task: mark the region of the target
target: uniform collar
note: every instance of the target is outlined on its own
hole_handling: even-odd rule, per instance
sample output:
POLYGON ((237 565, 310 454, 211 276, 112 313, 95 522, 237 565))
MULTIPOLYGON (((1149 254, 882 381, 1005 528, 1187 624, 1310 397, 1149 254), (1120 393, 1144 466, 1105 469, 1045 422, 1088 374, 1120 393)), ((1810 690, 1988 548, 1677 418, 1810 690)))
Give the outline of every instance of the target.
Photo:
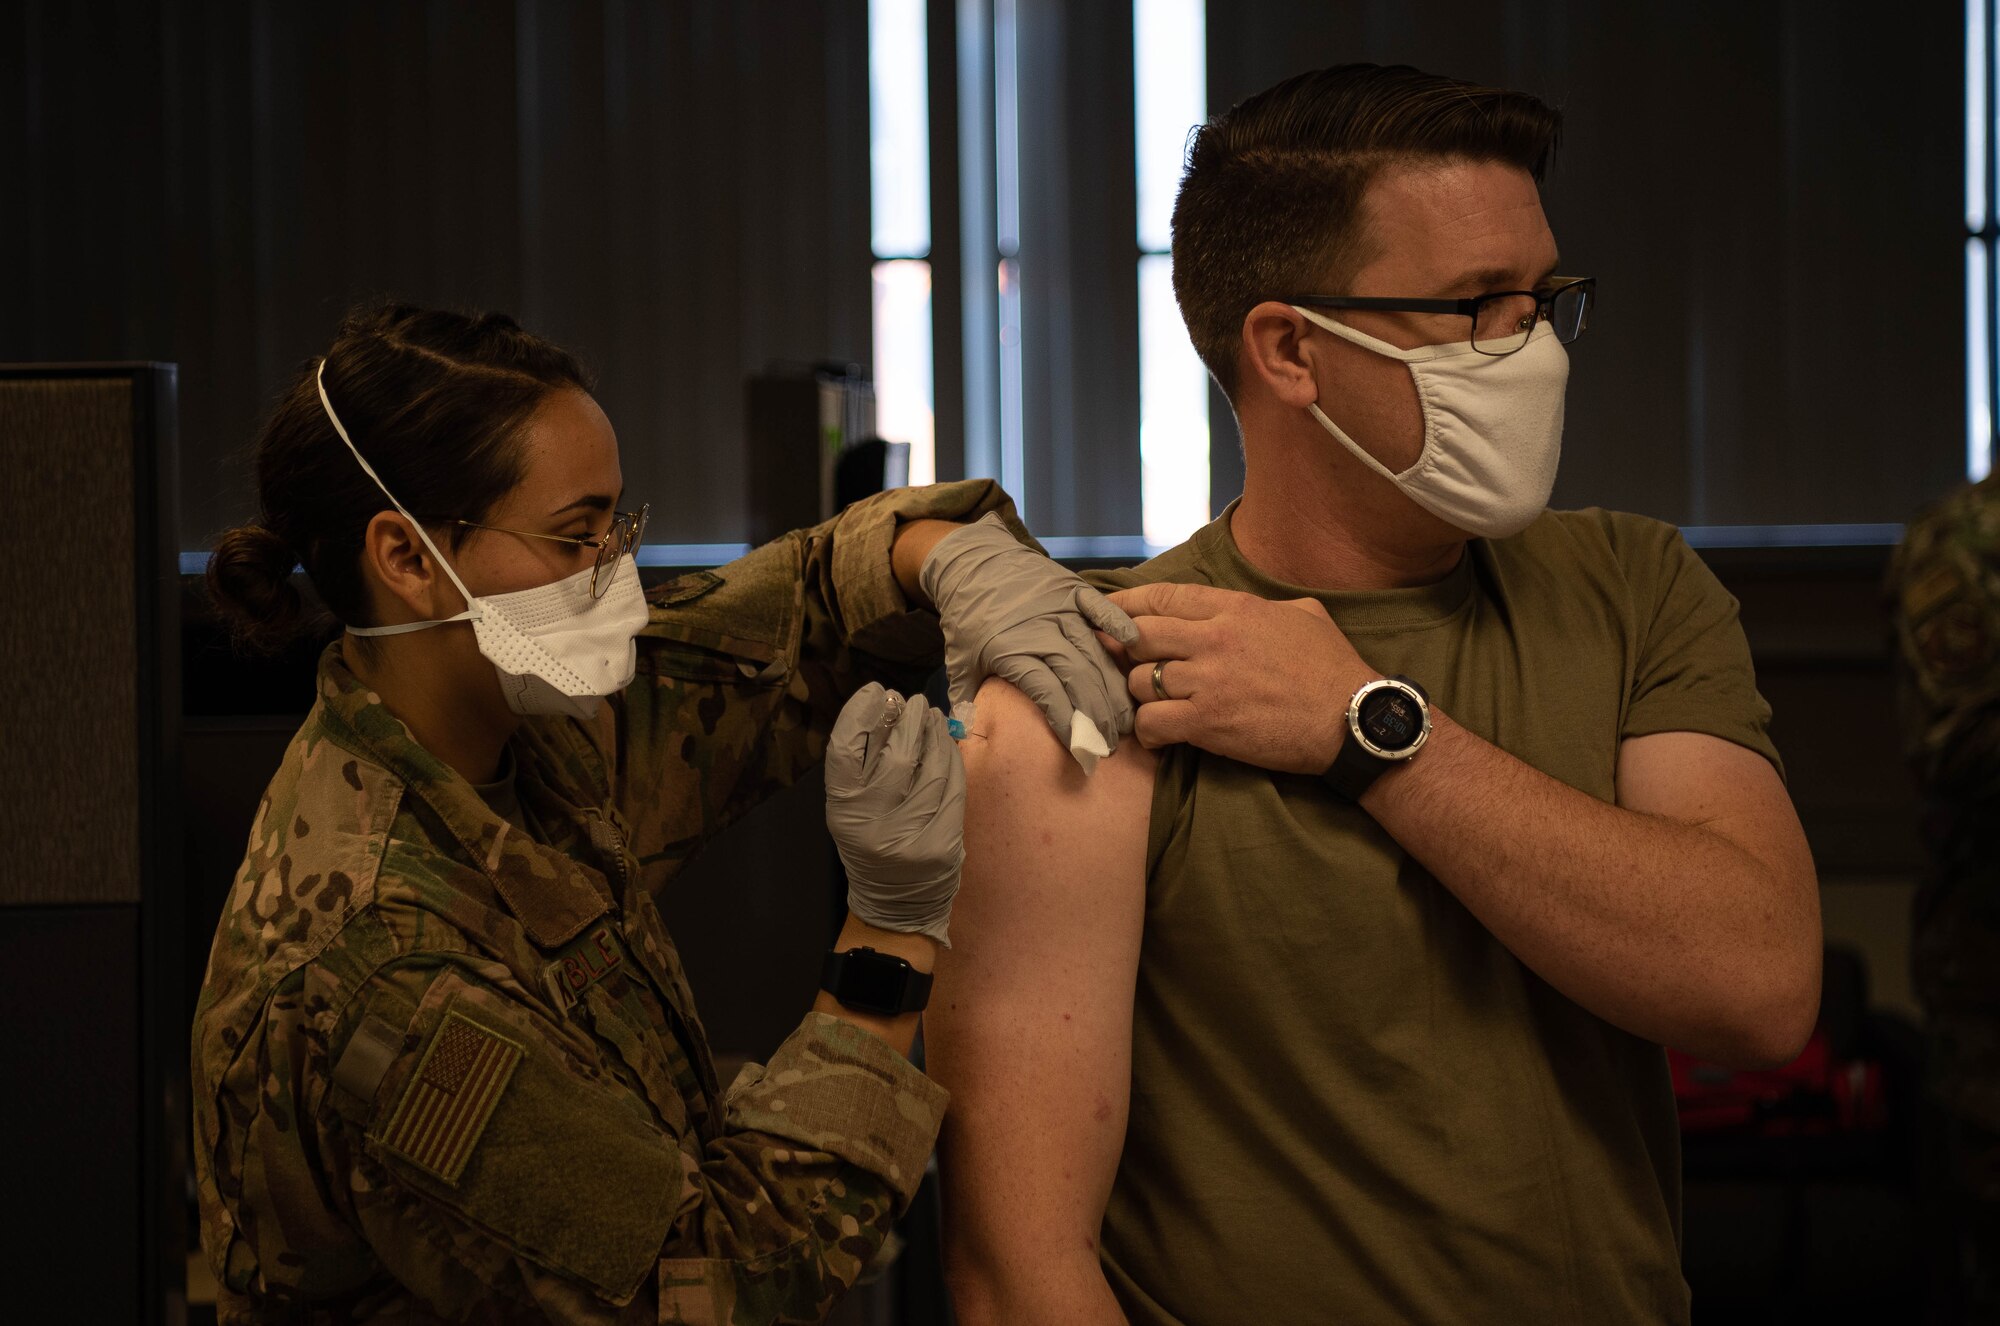
MULTIPOLYGON (((389 771, 432 810, 461 848, 464 860, 481 870, 538 947, 548 949, 566 944, 608 911, 612 896, 602 876, 554 847, 535 841, 493 811, 461 775, 417 742, 407 728, 347 666, 337 640, 323 653, 318 670, 319 718, 332 741, 389 771)), ((522 777, 534 778, 533 761, 515 750, 522 777)))

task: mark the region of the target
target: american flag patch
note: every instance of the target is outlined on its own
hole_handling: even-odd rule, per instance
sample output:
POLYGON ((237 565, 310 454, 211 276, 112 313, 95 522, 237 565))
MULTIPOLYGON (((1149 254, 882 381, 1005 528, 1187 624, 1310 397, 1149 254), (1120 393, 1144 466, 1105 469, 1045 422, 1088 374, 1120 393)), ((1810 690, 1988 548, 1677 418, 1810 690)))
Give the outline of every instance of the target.
POLYGON ((496 1034, 454 1010, 447 1013, 381 1140, 385 1147, 449 1183, 456 1183, 524 1051, 518 1043, 496 1034))

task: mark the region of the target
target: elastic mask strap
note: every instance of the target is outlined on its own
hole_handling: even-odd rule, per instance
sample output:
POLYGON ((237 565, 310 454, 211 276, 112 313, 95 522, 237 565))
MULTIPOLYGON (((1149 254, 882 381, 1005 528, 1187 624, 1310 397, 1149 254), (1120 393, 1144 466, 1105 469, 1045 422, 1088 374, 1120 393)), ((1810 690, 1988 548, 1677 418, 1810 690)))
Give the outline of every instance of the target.
POLYGON ((1306 407, 1321 426, 1357 459, 1383 477, 1395 483, 1421 466, 1429 455, 1430 443, 1427 429, 1424 445, 1417 460, 1406 470, 1400 473, 1391 470, 1378 460, 1330 419, 1322 410, 1316 401, 1306 407))
POLYGON ((343 627, 348 634, 367 637, 378 637, 404 634, 445 624, 473 619, 473 615, 469 610, 449 618, 428 620, 380 627, 343 627))
POLYGON ((1310 309, 1294 305, 1294 310, 1322 329, 1363 348, 1404 363, 1418 362, 1436 357, 1432 352, 1437 347, 1420 347, 1414 350, 1405 350, 1375 338, 1310 309))
POLYGON ((389 491, 377 472, 356 447, 333 407, 323 382, 325 361, 323 357, 316 371, 316 385, 323 408, 338 434, 369 478, 374 481, 392 505, 416 530, 421 540, 469 606, 466 610, 449 618, 381 627, 365 628, 347 627, 348 633, 360 636, 380 636, 400 634, 448 623, 476 619, 475 599, 433 542, 422 524, 389 491))
MULTIPOLYGON (((1366 349, 1409 363, 1412 352, 1405 351, 1331 320, 1307 308, 1293 306, 1295 310, 1317 325, 1366 349)), ((1347 450, 1365 465, 1394 484, 1401 476, 1384 465, 1334 423, 1323 411, 1316 401, 1306 407, 1318 423, 1347 450)), ((1423 464, 1430 451, 1429 429, 1427 425, 1423 447, 1416 462, 1404 474, 1410 473, 1423 464)))

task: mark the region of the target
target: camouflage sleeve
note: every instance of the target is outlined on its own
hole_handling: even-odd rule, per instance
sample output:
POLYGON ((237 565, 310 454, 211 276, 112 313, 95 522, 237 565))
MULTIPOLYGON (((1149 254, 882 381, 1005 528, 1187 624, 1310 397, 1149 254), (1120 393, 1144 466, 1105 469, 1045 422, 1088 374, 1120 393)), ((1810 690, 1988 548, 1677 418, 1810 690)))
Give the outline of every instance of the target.
POLYGON ((1942 797, 1980 799, 2000 795, 2000 474, 1960 490, 1910 524, 1891 562, 1885 588, 1894 635, 1899 704, 1907 756, 1928 792, 1942 797))
POLYGON ((400 960, 373 974, 346 1014, 319 1127, 318 1150, 347 1183, 336 1199, 386 1270, 434 1310, 454 1318, 503 1309, 577 1322, 779 1323, 820 1321, 873 1257, 922 1174, 944 1107, 944 1093, 878 1040, 834 1018, 810 1017, 761 1070, 748 1068, 728 1094, 723 1126, 704 1144, 664 1059, 641 1037, 609 1054, 577 1024, 553 1024, 491 967, 469 956, 456 960, 400 960))
POLYGON ((919 518, 967 520, 998 510, 1022 540, 1033 543, 998 485, 982 480, 889 492, 857 503, 831 522, 789 534, 728 565, 658 586, 649 596, 653 614, 640 639, 637 677, 602 720, 616 731, 599 731, 599 743, 616 743, 618 808, 632 828, 634 850, 644 865, 684 860, 730 822, 819 763, 834 719, 848 696, 872 679, 906 690, 920 686, 941 661, 942 638, 935 614, 912 609, 893 576, 890 553, 899 524, 919 518))

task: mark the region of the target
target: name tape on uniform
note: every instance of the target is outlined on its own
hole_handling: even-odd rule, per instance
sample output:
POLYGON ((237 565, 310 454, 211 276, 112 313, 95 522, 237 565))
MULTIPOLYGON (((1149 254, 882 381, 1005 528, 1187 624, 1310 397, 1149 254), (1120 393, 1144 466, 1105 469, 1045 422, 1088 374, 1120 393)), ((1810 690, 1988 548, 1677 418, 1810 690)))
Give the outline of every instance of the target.
POLYGON ((543 971, 544 986, 556 1008, 565 1013, 579 1002, 588 988, 626 965, 627 957, 617 931, 609 922, 593 928, 575 941, 543 971))

